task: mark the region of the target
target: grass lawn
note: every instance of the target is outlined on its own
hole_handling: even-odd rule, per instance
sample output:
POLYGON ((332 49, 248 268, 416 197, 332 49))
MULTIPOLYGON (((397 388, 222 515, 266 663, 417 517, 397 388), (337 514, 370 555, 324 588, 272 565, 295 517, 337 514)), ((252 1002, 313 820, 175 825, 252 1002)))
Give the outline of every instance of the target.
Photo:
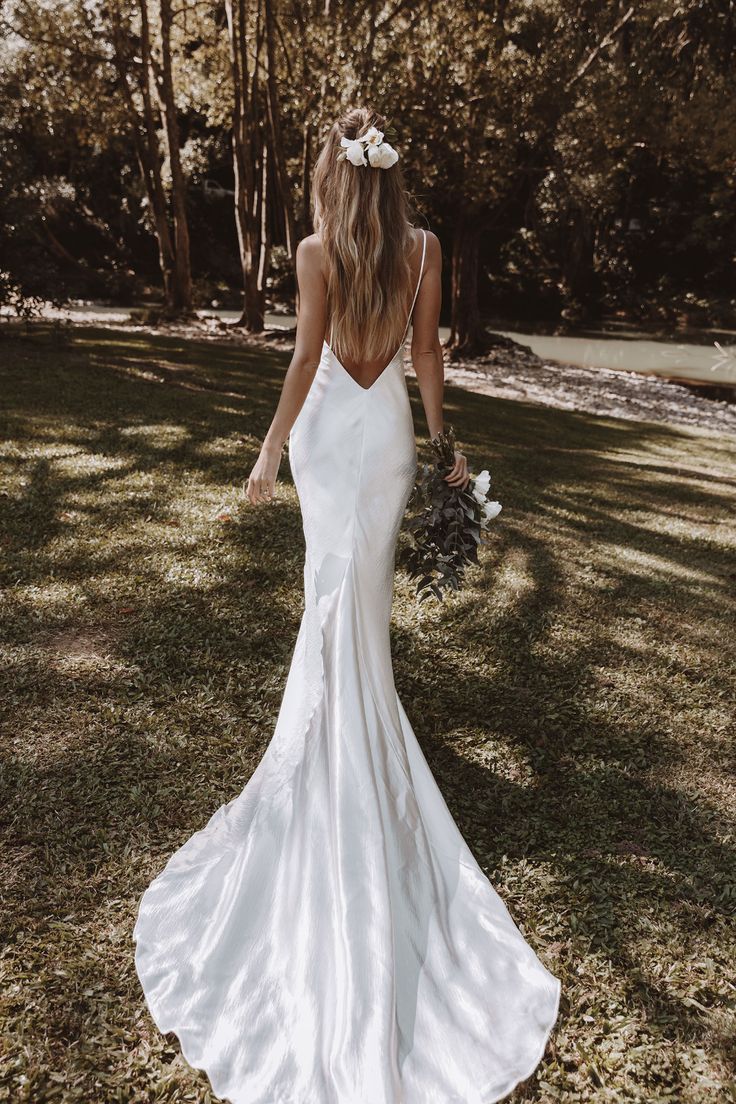
MULTIPOLYGON (((733 755, 736 441, 660 426, 595 418, 447 389, 447 410, 475 470, 489 465, 503 510, 483 563, 462 595, 419 609, 406 577, 398 572, 392 638, 398 691, 446 800, 476 856, 527 937, 564 986, 560 1021, 544 1062, 516 1101, 722 1101, 732 1099, 736 959, 733 755)), ((134 971, 131 936, 139 895, 175 849, 245 784, 270 740, 301 613, 303 539, 297 501, 285 459, 277 503, 256 510, 246 505, 241 489, 276 401, 286 357, 275 352, 121 331, 78 329, 64 346, 44 328, 0 340, 2 629, 2 933, 0 1102, 209 1102, 206 1079, 185 1066, 173 1037, 161 1038, 150 1021, 134 971)), ((418 430, 425 432, 416 386, 410 383, 418 430)))

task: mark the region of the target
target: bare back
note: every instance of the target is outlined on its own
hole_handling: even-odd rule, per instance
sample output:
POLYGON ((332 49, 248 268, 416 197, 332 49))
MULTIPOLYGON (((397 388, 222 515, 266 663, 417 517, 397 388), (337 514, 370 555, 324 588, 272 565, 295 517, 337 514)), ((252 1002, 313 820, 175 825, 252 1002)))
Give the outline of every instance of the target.
MULTIPOLYGON (((409 261, 411 284, 405 307, 407 315, 407 330, 413 305, 414 341, 418 338, 429 343, 436 343, 440 303, 440 256, 439 243, 435 235, 428 231, 414 229, 411 255, 409 261)), ((311 318, 303 318, 301 313, 306 305, 315 322, 314 331, 324 319, 321 341, 329 345, 330 326, 326 308, 326 275, 322 245, 318 234, 312 234, 300 244, 308 258, 308 278, 300 280, 300 329, 312 331, 311 318)), ((389 360, 376 358, 360 361, 346 359, 339 361, 360 387, 368 388, 373 384, 400 350, 406 337, 406 332, 400 347, 389 360)))

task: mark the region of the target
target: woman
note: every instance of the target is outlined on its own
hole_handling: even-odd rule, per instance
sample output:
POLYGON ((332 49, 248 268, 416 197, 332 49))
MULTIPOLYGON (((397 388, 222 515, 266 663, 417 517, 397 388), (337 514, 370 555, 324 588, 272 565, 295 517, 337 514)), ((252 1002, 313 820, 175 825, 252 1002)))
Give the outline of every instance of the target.
MULTIPOLYGON (((247 786, 178 851, 143 896, 135 930, 137 970, 152 1014, 161 1032, 176 1031, 188 1062, 206 1071, 217 1094, 238 1104, 492 1104, 535 1069, 557 1014, 560 984, 537 959, 473 857, 446 807, 395 691, 389 643, 395 541, 416 470, 416 448, 401 352, 413 315, 412 357, 431 435, 442 430, 443 367, 439 342, 440 248, 433 234, 412 230, 397 154, 383 139, 381 115, 355 108, 333 125, 314 172, 315 232, 296 252, 300 300, 296 344, 278 406, 247 486, 253 504, 271 500, 285 440, 300 502, 306 541, 304 611, 273 739, 247 786)), ((467 460, 460 452, 447 481, 458 487, 468 483, 467 460)))

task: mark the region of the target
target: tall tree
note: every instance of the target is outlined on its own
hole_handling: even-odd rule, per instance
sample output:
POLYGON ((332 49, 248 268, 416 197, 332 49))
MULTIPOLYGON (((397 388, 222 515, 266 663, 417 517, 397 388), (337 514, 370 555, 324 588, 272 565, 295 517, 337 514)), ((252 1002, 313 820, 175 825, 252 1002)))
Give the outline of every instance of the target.
MULTIPOLYGON (((171 0, 159 0, 159 14, 161 66, 157 81, 165 124, 165 130, 171 180, 171 199, 175 246, 174 256, 175 278, 173 283, 172 306, 178 312, 192 310, 192 289, 189 234, 187 211, 186 182, 181 163, 180 140, 173 72, 171 32, 173 19, 171 0)), ((140 0, 141 25, 148 27, 147 0, 140 0)), ((148 80, 146 73, 144 80, 148 80)))
POLYGON ((265 301, 265 279, 269 249, 267 221, 264 217, 268 166, 261 122, 261 99, 259 62, 263 38, 261 0, 257 0, 255 18, 251 23, 248 0, 224 0, 229 39, 232 88, 232 146, 235 189, 235 212, 242 273, 244 298, 240 324, 253 333, 264 329, 265 301), (252 65, 249 58, 250 49, 253 53, 252 65))
POLYGON ((125 105, 129 128, 135 146, 139 169, 147 197, 152 227, 157 243, 166 309, 174 310, 181 297, 177 289, 177 269, 174 244, 169 223, 168 205, 162 175, 162 159, 158 135, 158 126, 151 88, 151 50, 147 8, 145 2, 140 4, 141 22, 139 41, 140 61, 135 60, 135 44, 127 13, 123 12, 119 3, 115 0, 110 7, 112 53, 118 81, 125 105))
MULTIPOLYGON (((277 67, 276 23, 273 0, 264 0, 266 53, 267 89, 267 111, 269 140, 275 185, 275 204, 283 225, 285 247, 289 257, 293 258, 295 251, 295 222, 293 200, 287 168, 282 123, 282 109, 277 67)), ((284 58, 288 66, 288 54, 284 53, 284 58)))

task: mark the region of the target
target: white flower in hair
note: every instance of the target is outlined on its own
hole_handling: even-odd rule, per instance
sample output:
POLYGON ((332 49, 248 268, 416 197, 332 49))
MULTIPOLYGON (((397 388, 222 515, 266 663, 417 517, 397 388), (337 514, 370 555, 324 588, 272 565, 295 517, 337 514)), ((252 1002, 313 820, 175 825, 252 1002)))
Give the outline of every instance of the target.
POLYGON ((369 165, 374 168, 388 169, 398 161, 399 156, 396 150, 388 143, 383 141, 385 134, 372 125, 365 134, 355 139, 341 138, 341 151, 338 155, 338 160, 348 159, 353 166, 364 166, 369 165))
POLYGON ((351 164, 358 166, 366 164, 364 147, 361 139, 352 140, 344 137, 340 140, 345 152, 340 154, 339 159, 347 158, 351 164))
POLYGON ((371 167, 377 168, 388 169, 398 161, 398 152, 386 142, 382 142, 377 145, 368 145, 367 149, 368 157, 371 167))
POLYGON ((371 126, 367 132, 359 140, 371 145, 380 145, 382 142, 384 137, 384 133, 378 130, 375 126, 371 126))

